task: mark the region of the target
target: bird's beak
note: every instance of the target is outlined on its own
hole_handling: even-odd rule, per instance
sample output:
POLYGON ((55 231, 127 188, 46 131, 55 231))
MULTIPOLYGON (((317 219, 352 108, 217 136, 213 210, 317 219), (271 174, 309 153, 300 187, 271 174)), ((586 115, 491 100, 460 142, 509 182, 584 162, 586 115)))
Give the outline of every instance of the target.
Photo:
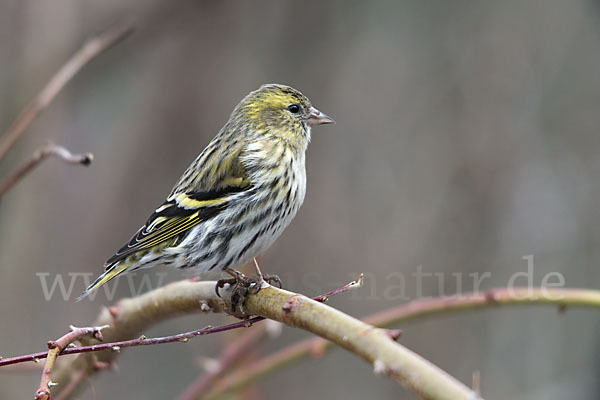
POLYGON ((324 124, 335 124, 335 121, 330 117, 313 107, 310 108, 309 117, 307 121, 307 122, 309 126, 319 125, 324 124))

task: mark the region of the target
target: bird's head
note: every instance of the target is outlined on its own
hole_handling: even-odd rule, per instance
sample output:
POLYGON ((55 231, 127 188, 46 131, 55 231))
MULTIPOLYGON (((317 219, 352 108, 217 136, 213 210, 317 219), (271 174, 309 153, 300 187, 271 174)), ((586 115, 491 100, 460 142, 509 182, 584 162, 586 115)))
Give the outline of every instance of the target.
POLYGON ((239 126, 243 123, 246 131, 250 134, 254 132, 260 135, 264 134, 271 135, 292 145, 306 145, 310 139, 311 126, 334 123, 333 119, 313 107, 309 99, 297 90, 285 85, 275 84, 266 84, 246 96, 234 110, 230 121, 239 126))

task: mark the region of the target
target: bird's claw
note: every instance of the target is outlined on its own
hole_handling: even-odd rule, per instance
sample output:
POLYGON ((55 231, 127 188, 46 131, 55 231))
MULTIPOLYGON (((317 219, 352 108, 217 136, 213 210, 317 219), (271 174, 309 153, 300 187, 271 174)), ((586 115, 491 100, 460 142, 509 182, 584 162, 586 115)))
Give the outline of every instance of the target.
POLYGON ((235 284, 237 282, 236 278, 231 278, 227 279, 219 279, 216 284, 215 289, 215 291, 218 297, 220 298, 221 296, 218 290, 225 287, 225 284, 227 284, 231 286, 235 284))
POLYGON ((272 283, 276 283, 281 288, 282 286, 280 278, 276 275, 260 275, 250 278, 238 271, 233 271, 234 277, 232 278, 218 280, 215 287, 215 291, 218 296, 221 297, 219 289, 224 288, 226 283, 232 287, 231 304, 230 312, 235 315, 237 309, 243 314, 243 305, 248 294, 256 294, 261 290, 263 282, 272 283))
MULTIPOLYGON (((282 288, 282 284, 281 279, 277 276, 279 275, 263 275, 263 280, 270 284, 276 283, 280 290, 282 288)), ((260 286, 259 289, 260 291, 260 286)))

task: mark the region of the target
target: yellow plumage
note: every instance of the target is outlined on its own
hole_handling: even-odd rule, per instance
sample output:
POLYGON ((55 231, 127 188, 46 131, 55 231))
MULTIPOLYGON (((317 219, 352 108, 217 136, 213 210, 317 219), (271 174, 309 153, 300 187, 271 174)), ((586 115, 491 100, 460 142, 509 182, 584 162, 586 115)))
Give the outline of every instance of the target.
POLYGON ((230 271, 246 263, 270 246, 292 219, 303 202, 306 182, 305 165, 305 151, 310 140, 311 126, 334 121, 315 109, 307 98, 295 89, 283 85, 269 84, 262 87, 246 96, 236 107, 223 128, 186 170, 165 201, 151 216, 130 241, 106 262, 106 271, 82 294, 81 298, 122 273, 159 264, 169 264, 179 268, 194 268, 198 274, 204 276, 210 272, 230 271))

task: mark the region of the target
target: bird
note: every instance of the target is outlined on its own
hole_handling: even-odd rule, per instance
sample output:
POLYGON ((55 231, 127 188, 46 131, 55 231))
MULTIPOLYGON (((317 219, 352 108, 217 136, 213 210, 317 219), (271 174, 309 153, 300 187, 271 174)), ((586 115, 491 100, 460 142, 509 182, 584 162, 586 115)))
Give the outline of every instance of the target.
POLYGON ((304 200, 306 188, 305 153, 311 138, 311 128, 318 125, 335 123, 333 119, 312 106, 310 100, 299 91, 289 86, 280 84, 266 84, 246 95, 234 109, 224 126, 185 171, 162 204, 154 210, 144 225, 104 264, 105 270, 80 296, 80 300, 121 274, 159 265, 167 265, 182 269, 192 269, 198 277, 227 273, 234 278, 219 280, 216 290, 225 283, 242 282, 245 287, 262 280, 263 276, 255 258, 271 246, 293 219, 304 200), (237 270, 254 260, 257 272, 256 280, 250 280, 237 270))

